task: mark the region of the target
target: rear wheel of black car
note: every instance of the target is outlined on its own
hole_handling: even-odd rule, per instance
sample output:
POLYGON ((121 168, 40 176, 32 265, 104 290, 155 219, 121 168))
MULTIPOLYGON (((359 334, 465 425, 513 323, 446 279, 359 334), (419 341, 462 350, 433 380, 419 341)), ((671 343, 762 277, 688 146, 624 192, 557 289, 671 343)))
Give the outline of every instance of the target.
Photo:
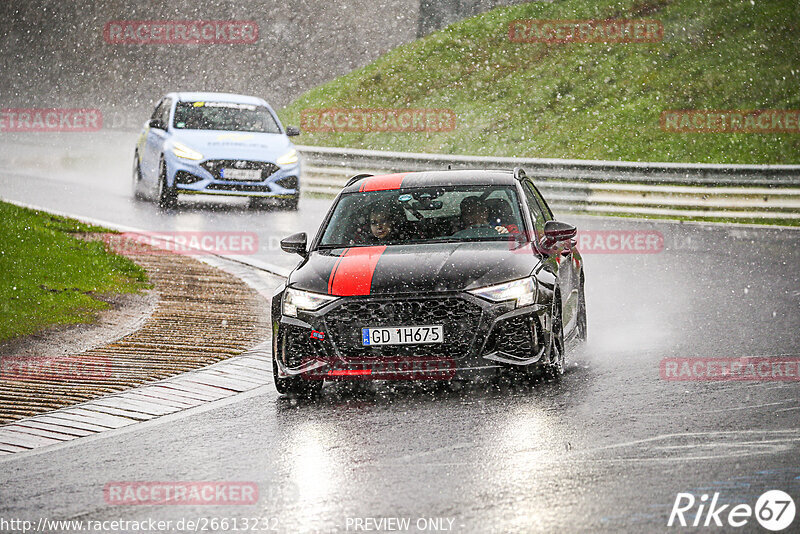
POLYGON ((159 168, 159 174, 157 198, 159 206, 164 209, 174 208, 177 203, 177 194, 174 189, 169 187, 167 183, 167 178, 166 163, 162 159, 159 168))
POLYGON ((543 365, 543 369, 545 376, 555 379, 559 378, 564 374, 565 368, 565 353, 563 331, 563 327, 559 302, 560 297, 556 293, 554 300, 552 315, 552 333, 550 341, 549 354, 548 362, 543 365))
POLYGON ((279 377, 278 373, 277 364, 273 356, 272 366, 273 368, 273 375, 275 386, 278 392, 283 395, 289 395, 312 398, 318 396, 321 392, 324 382, 322 379, 318 380, 308 380, 298 377, 279 377))

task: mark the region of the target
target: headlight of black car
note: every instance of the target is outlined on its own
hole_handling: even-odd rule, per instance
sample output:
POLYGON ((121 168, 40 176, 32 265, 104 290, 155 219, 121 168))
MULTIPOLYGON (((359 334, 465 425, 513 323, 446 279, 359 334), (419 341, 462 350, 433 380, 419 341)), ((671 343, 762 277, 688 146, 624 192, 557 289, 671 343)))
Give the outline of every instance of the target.
POLYGON ((536 299, 537 289, 537 283, 535 278, 527 277, 526 278, 491 286, 470 290, 469 293, 494 302, 515 301, 515 307, 520 307, 530 305, 534 303, 536 299))
POLYGON ((282 307, 282 313, 287 316, 296 317, 298 310, 314 311, 333 301, 337 300, 339 297, 293 289, 286 289, 283 296, 282 307))

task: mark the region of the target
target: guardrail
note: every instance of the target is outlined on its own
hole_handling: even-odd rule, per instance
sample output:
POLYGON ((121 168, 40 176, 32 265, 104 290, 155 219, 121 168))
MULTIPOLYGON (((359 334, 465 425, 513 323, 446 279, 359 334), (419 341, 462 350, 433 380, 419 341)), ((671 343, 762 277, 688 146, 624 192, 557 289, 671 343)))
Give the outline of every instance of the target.
POLYGON ((362 172, 381 173, 441 169, 510 169, 519 165, 534 179, 555 211, 623 215, 641 215, 753 219, 800 220, 800 165, 737 165, 623 162, 474 156, 390 152, 326 147, 298 146, 304 163, 303 191, 319 195, 334 196, 350 176, 362 172))

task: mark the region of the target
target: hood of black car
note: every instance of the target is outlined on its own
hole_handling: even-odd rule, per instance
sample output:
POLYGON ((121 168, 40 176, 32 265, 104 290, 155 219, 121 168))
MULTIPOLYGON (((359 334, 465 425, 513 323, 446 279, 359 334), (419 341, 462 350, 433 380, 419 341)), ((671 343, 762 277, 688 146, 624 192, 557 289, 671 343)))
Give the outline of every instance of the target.
POLYGON ((341 248, 314 251, 290 276, 289 285, 298 289, 340 296, 369 295, 418 292, 461 291, 501 283, 530 275, 539 261, 529 245, 521 247, 512 241, 484 242, 469 242, 341 248))

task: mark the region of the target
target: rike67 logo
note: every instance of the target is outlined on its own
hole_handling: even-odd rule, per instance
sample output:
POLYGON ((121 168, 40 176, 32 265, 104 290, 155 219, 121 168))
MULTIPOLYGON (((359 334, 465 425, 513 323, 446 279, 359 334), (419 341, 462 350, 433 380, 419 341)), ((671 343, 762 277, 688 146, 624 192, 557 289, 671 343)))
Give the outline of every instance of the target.
POLYGON ((796 510, 794 501, 791 496, 780 490, 769 490, 762 494, 757 500, 754 507, 744 503, 736 504, 719 504, 719 493, 715 492, 710 499, 708 494, 704 494, 697 498, 692 493, 678 493, 668 520, 667 526, 716 527, 742 527, 748 524, 754 516, 761 527, 774 532, 781 531, 789 527, 792 523, 795 517, 796 510))

